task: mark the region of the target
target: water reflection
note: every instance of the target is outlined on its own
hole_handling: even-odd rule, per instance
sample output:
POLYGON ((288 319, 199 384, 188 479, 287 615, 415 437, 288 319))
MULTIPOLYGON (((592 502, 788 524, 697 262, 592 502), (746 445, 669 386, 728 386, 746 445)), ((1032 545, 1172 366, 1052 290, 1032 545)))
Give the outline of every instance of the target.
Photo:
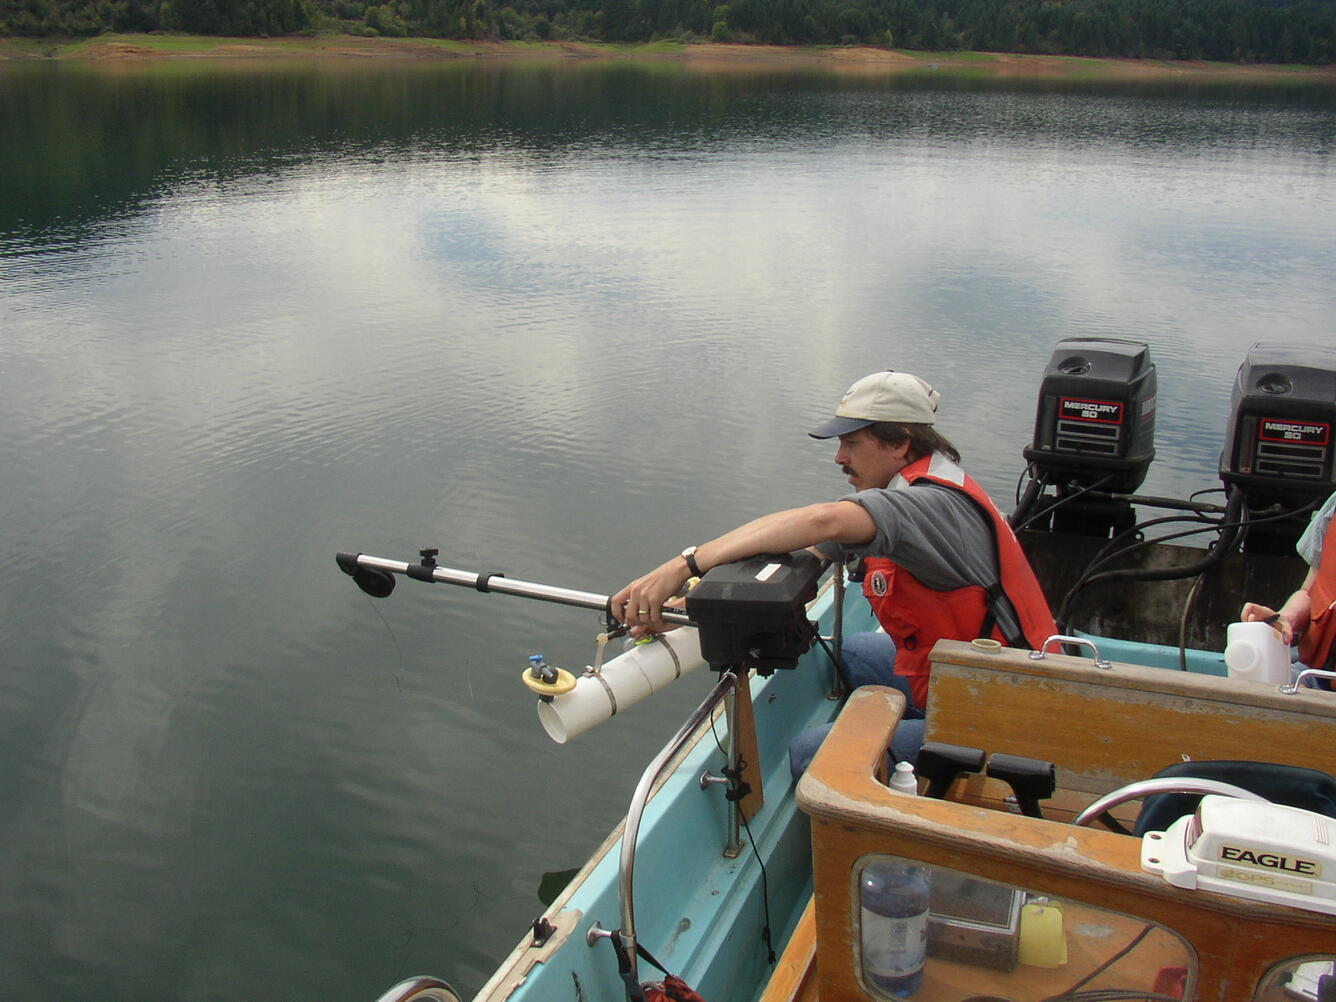
POLYGON ((140 207, 165 182, 192 175, 206 185, 235 177, 268 177, 332 153, 377 162, 386 157, 516 157, 535 166, 580 160, 604 148, 674 157, 706 153, 722 144, 765 149, 801 128, 812 138, 933 139, 943 142, 987 142, 990 136, 1049 147, 1126 145, 1135 148, 1283 147, 1323 154, 1331 152, 1333 88, 1320 82, 1262 86, 1218 82, 1101 84, 1069 80, 995 80, 965 73, 923 72, 883 76, 832 76, 817 72, 756 71, 719 76, 669 63, 505 64, 462 61, 390 68, 173 64, 111 71, 71 65, 8 65, 0 75, 4 112, 0 122, 0 167, 8 182, 0 203, 0 232, 58 228, 140 207))
POLYGON ((538 875, 580 862, 620 813, 640 765, 700 692, 687 684, 559 752, 546 742, 513 678, 532 649, 576 668, 592 647, 593 618, 503 598, 406 588, 374 605, 334 569, 337 548, 401 556, 437 544, 446 563, 600 591, 754 514, 843 492, 830 447, 804 435, 854 377, 886 365, 923 372, 944 392, 943 428, 1000 500, 1016 482, 1042 366, 1060 336, 1145 337, 1160 368, 1159 439, 1147 491, 1180 494, 1212 483, 1231 381, 1249 343, 1260 338, 1326 343, 1336 305, 1332 92, 1001 83, 947 76, 709 75, 673 65, 462 63, 411 67, 0 67, 0 444, 2 709, 0 786, 11 867, 0 910, 0 959, 14 994, 188 999, 251 996, 259 983, 330 998, 365 999, 413 970, 433 970, 472 991, 533 915, 538 875))

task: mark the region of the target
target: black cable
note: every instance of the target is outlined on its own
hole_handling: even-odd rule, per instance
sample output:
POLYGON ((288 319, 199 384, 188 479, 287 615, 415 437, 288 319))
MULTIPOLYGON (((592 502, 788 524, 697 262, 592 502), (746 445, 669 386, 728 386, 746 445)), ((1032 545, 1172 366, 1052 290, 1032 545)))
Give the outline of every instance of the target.
POLYGON ((1081 488, 1070 494, 1062 495, 1055 499, 1054 503, 1037 511, 1034 515, 1017 525, 1012 526, 1013 531, 1018 533, 1034 522, 1057 510, 1057 509, 1091 491, 1095 490, 1114 477, 1115 474, 1111 473, 1091 484, 1081 488))
POLYGON ((1034 476, 1032 467, 1027 467, 1018 479, 1015 504, 1013 510, 1007 517, 1007 524, 1012 527, 1023 521, 1042 495, 1047 483, 1046 475, 1034 476), (1023 494, 1020 490, 1020 484, 1027 473, 1031 474, 1031 478, 1023 494))
POLYGON ((1130 538, 1136 540, 1132 545, 1157 542, 1166 537, 1156 537, 1150 540, 1145 539, 1144 532, 1153 527, 1185 522, 1203 523, 1202 527, 1188 532, 1189 535, 1219 529, 1220 520, 1193 513, 1181 513, 1161 516, 1141 522, 1119 532, 1109 539, 1092 560, 1091 565, 1101 564, 1122 555, 1124 550, 1115 548, 1130 538))
POLYGON ((1018 475, 1018 478, 1013 493, 1013 504, 1018 504, 1021 496, 1021 484, 1025 481, 1027 473, 1031 473, 1032 467, 1029 463, 1018 475))
POLYGON ((1040 488, 1047 485, 1047 473, 1040 473, 1037 477, 1035 474, 1035 467, 1032 462, 1026 464, 1018 476, 1017 484, 1014 490, 1014 499, 1013 503, 1019 503, 1021 496, 1021 485, 1028 475, 1032 481, 1038 482, 1040 488))
POLYGON ((1181 1002, 1181 997, 1152 991, 1127 988, 1109 988, 1062 994, 1048 997, 1042 1002, 1181 1002))
MULTIPOLYGON (((760 871, 762 886, 763 921, 762 938, 766 946, 768 955, 768 963, 773 967, 778 959, 773 944, 769 904, 768 873, 747 820, 738 804, 739 818, 743 829, 746 833, 760 871)), ((728 760, 728 754, 719 738, 716 728, 716 718, 712 717, 710 723, 712 735, 721 754, 728 760)), ((748 680, 744 677, 739 679, 738 684, 748 684, 748 680)), ((730 782, 735 785, 738 780, 730 776, 730 782)), ((733 770, 725 769, 727 775, 733 770)))
POLYGON ((1188 672, 1187 655, 1187 627, 1191 612, 1202 583, 1205 579, 1205 572, 1196 576, 1185 600, 1179 626, 1179 661, 1180 671, 1188 672))
MULTIPOLYGON (((1059 625, 1063 625, 1075 596, 1091 585, 1116 580, 1160 581, 1186 578, 1208 570, 1242 545, 1252 527, 1301 515, 1317 506, 1324 499, 1316 498, 1296 508, 1256 517, 1252 516, 1240 491, 1230 493, 1230 503, 1221 521, 1200 528, 1144 540, 1102 557, 1097 556, 1069 590, 1055 618, 1059 625), (1218 531, 1222 537, 1203 559, 1175 568, 1144 569, 1128 568, 1092 573, 1096 567, 1150 546, 1212 531, 1218 531), (1225 538, 1224 531, 1240 530, 1225 538)), ((1157 524, 1188 520, 1190 516, 1164 516, 1124 531, 1123 535, 1157 524)))
MULTIPOLYGON (((1163 516, 1142 522, 1122 531, 1109 540, 1078 578, 1068 596, 1069 600, 1076 590, 1082 590, 1098 568, 1142 548, 1211 531, 1240 527, 1245 531, 1238 541, 1240 546, 1251 526, 1289 518, 1312 510, 1319 502, 1319 497, 1299 507, 1261 516, 1248 514, 1242 519, 1227 522, 1228 508, 1220 520, 1213 520, 1200 513, 1163 516), (1137 536, 1154 526, 1186 521, 1198 521, 1208 523, 1200 528, 1147 540, 1141 540, 1131 546, 1113 549, 1122 541, 1131 536, 1137 536)), ((1145 580, 1167 580, 1177 576, 1190 576, 1183 567, 1176 570, 1163 569, 1154 576, 1148 571, 1126 575, 1146 574, 1145 580)), ((1073 494, 1062 499, 1035 515, 1035 519, 1041 517, 1077 495, 1073 494)), ((1203 494, 1223 490, 1223 488, 1208 488, 1194 493, 1193 497, 1203 494)), ((1064 601, 1063 608, 1069 605, 1069 601, 1064 601)), ((1033 518, 1020 526, 1028 525, 1033 518)))
POLYGON ((1044 1000, 1044 1002, 1056 1002, 1074 997, 1075 993, 1086 984, 1106 971, 1115 963, 1131 952, 1138 945, 1152 932, 1155 927, 1148 923, 1132 940, 1117 953, 1105 961, 1084 977, 1079 980, 1065 991, 1044 1000))
MULTIPOLYGON (((1195 516, 1165 516, 1130 528, 1117 536, 1098 552, 1070 588, 1060 608, 1060 613, 1065 613, 1075 595, 1091 584, 1117 572, 1099 570, 1121 558, 1158 544, 1210 532, 1219 533, 1222 524, 1215 522, 1193 529, 1148 539, 1140 539, 1119 549, 1113 549, 1114 545, 1130 535, 1139 535, 1144 528, 1177 522, 1201 520, 1195 516)), ((1122 577, 1137 577, 1144 574, 1146 580, 1169 580, 1190 575, 1197 564, 1174 568, 1163 568, 1156 570, 1128 568, 1120 572, 1122 577)), ((1215 552, 1208 548, 1207 553, 1215 552)))
POLYGON ((748 821, 742 817, 742 827, 746 833, 759 867, 761 876, 763 897, 764 924, 762 932, 762 937, 768 952, 768 963, 773 967, 777 961, 777 957, 773 943, 769 909, 768 874, 764 863, 761 857, 748 821))
POLYGON ((834 665, 842 683, 846 696, 852 691, 847 670, 840 655, 836 653, 824 637, 818 631, 815 638, 829 656, 834 665))
POLYGON ((1294 509, 1289 509, 1269 515, 1254 515, 1244 507, 1244 517, 1231 521, 1225 521, 1229 509, 1220 520, 1212 520, 1200 515, 1179 515, 1163 516, 1140 523, 1116 535, 1096 556, 1083 575, 1089 574, 1095 564, 1105 564, 1119 557, 1149 546, 1201 534, 1213 529, 1242 528, 1245 533, 1253 526, 1281 520, 1302 514, 1313 509, 1321 499, 1316 499, 1294 509), (1110 546, 1130 534, 1138 534, 1151 527, 1180 521, 1203 521, 1209 524, 1201 528, 1139 541, 1134 545, 1109 554, 1110 546))
MULTIPOLYGON (((1229 505, 1223 520, 1204 527, 1136 543, 1091 563, 1065 596, 1055 620, 1065 630, 1069 610, 1077 594, 1095 584, 1116 580, 1158 581, 1181 579, 1202 573, 1221 561, 1238 547, 1246 534, 1236 531, 1250 523, 1247 508, 1242 491, 1231 492, 1229 505), (1126 568, 1093 573, 1095 567, 1149 546, 1209 531, 1217 532, 1218 538, 1214 547, 1206 551, 1206 557, 1179 567, 1154 569, 1138 568, 1126 568), (1227 535, 1226 530, 1236 530, 1227 535)), ((1156 521, 1178 520, 1176 516, 1156 521)))

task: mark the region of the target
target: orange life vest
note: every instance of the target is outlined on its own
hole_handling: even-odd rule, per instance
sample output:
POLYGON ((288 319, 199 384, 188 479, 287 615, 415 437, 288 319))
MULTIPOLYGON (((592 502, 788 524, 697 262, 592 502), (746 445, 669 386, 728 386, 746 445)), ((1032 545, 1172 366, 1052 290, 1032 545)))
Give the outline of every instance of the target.
POLYGON ((1309 667, 1323 669, 1330 667, 1336 640, 1336 577, 1336 517, 1332 518, 1323 537, 1323 544, 1316 577, 1310 591, 1310 623, 1300 640, 1299 650, 1301 662, 1309 667))
POLYGON ((985 635, 1011 646, 1036 649, 1049 637, 1058 632, 1044 594, 1014 533, 984 490, 953 463, 936 453, 913 462, 898 473, 910 485, 926 481, 956 490, 970 498, 983 513, 995 540, 1001 590, 991 597, 982 586, 972 585, 945 591, 932 590, 888 557, 868 557, 864 562, 863 590, 879 622, 896 645, 895 673, 908 678, 916 705, 926 707, 930 666, 929 653, 938 639, 970 640, 985 635), (997 627, 991 603, 1008 600, 1024 635, 1008 637, 997 627))

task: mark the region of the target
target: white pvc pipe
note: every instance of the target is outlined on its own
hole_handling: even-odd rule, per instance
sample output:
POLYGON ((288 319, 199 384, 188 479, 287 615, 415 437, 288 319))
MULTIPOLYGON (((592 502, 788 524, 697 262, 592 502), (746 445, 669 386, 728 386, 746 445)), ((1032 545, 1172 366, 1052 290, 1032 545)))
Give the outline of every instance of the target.
POLYGON ((575 688, 569 692, 538 703, 538 716, 545 730, 554 741, 563 744, 663 688, 682 675, 695 669, 704 663, 700 650, 699 631, 693 628, 684 628, 662 634, 652 643, 638 645, 606 663, 598 675, 586 674, 579 677, 575 688))

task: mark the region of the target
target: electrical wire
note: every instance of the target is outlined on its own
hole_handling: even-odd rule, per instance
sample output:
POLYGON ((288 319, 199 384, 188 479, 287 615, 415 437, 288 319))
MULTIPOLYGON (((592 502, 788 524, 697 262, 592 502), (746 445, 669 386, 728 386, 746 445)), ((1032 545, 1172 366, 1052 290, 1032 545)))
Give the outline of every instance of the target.
POLYGON ((1187 657, 1187 630, 1190 614, 1201 586, 1205 578, 1205 572, 1201 572, 1194 580, 1185 599, 1179 626, 1179 659, 1180 671, 1188 672, 1187 657))
MULTIPOLYGON (((1114 535, 1087 565, 1063 598, 1054 618, 1061 631, 1069 632, 1070 612, 1078 595, 1092 585, 1113 580, 1170 580, 1197 575, 1198 583, 1205 572, 1243 545, 1253 527, 1277 520, 1293 518, 1313 509, 1322 500, 1318 497, 1303 505, 1265 516, 1254 516, 1248 511, 1244 495, 1236 488, 1212 487, 1193 492, 1191 500, 1208 493, 1226 492, 1228 501, 1224 513, 1217 519, 1201 513, 1162 516, 1138 523, 1114 535), (1154 545, 1205 534, 1214 532, 1218 539, 1208 548, 1206 558, 1177 568, 1104 570, 1112 563, 1154 545), (1194 528, 1149 539, 1144 538, 1145 531, 1153 527, 1178 523, 1201 523, 1194 528)), ((1087 486, 1058 498, 1026 517, 1027 511, 1016 511, 1024 519, 1013 526, 1013 531, 1019 532, 1107 482, 1113 473, 1087 486)), ((1016 492, 1018 498, 1027 472, 1032 477, 1026 507, 1032 506, 1036 497, 1042 496, 1043 479, 1034 477, 1032 464, 1028 464, 1018 478, 1016 492)), ((1180 665, 1186 668, 1186 624, 1197 588, 1195 583, 1184 608, 1180 626, 1180 665)))
POLYGON ((1186 522, 1196 522, 1205 523, 1201 528, 1183 532, 1183 537, 1218 530, 1220 522, 1195 514, 1178 514, 1158 517, 1132 526, 1117 533, 1097 552, 1083 572, 1082 577, 1087 576, 1096 569, 1136 549, 1168 539, 1179 538, 1172 536, 1158 536, 1148 540, 1144 536, 1145 530, 1154 527, 1186 522), (1129 538, 1135 542, 1122 546, 1129 538))
POLYGON ((1085 494, 1097 489, 1113 478, 1115 474, 1111 473, 1091 484, 1080 488, 1076 491, 1070 494, 1061 495, 1049 506, 1038 511, 1034 515, 1017 525, 1012 526, 1013 532, 1019 532, 1038 520, 1085 494))
MULTIPOLYGON (((1128 944, 1070 987, 1065 991, 1045 999, 1044 1002, 1058 1002, 1076 997, 1075 993, 1085 985, 1103 973, 1119 960, 1126 956, 1148 936, 1155 929, 1153 925, 1147 924, 1128 944)), ((1133 995, 1129 997, 1138 998, 1142 995, 1133 995)))
MULTIPOLYGON (((1165 516, 1130 528, 1109 541, 1090 562, 1068 592, 1067 600, 1071 598, 1074 593, 1085 588, 1098 574, 1109 573, 1101 569, 1122 558, 1164 542, 1169 542, 1211 532, 1220 533, 1221 523, 1213 522, 1197 528, 1147 539, 1143 538, 1117 549, 1115 545, 1130 536, 1138 536, 1146 528, 1180 522, 1202 520, 1194 516, 1165 516)), ((1181 573, 1182 568, 1162 568, 1157 573, 1169 572, 1165 578, 1187 576, 1181 573)), ((1124 569, 1141 573, 1141 569, 1124 569)), ((1143 571, 1148 575, 1153 572, 1143 571)))
MULTIPOLYGON (((762 886, 762 898, 763 918, 762 939, 766 946, 769 964, 773 967, 777 960, 772 938, 767 869, 760 853, 748 821, 741 812, 740 806, 734 806, 739 812, 740 825, 746 833, 759 868, 762 886)), ((712 735, 721 754, 728 760, 728 753, 723 746, 716 729, 717 718, 711 716, 710 725, 712 735)), ((748 679, 744 676, 737 681, 739 685, 748 684, 748 679)), ((730 777, 730 787, 736 789, 737 779, 730 777)), ((726 775, 731 770, 724 770, 726 775)))
POLYGON ((1232 552, 1237 541, 1233 539, 1227 540, 1225 545, 1206 551, 1207 557, 1182 567, 1153 569, 1137 568, 1125 568, 1110 570, 1099 569, 1120 558, 1128 556, 1148 547, 1161 543, 1213 531, 1219 533, 1221 526, 1213 525, 1147 540, 1143 540, 1093 560, 1068 590, 1055 614, 1055 621, 1065 633, 1076 597, 1093 585, 1116 580, 1173 580, 1203 572, 1232 552))
MULTIPOLYGON (((1112 540, 1082 573, 1064 597, 1055 619, 1061 628, 1066 628, 1071 608, 1077 595, 1094 584, 1117 580, 1131 580, 1147 581, 1180 579, 1204 572, 1222 560, 1242 544, 1249 525, 1259 521, 1250 519, 1243 494, 1236 492, 1231 495, 1230 505, 1223 520, 1194 529, 1149 539, 1144 539, 1109 553, 1112 540), (1206 532, 1215 532, 1218 537, 1214 546, 1206 551, 1206 556, 1192 563, 1177 567, 1152 569, 1140 568, 1126 568, 1098 571, 1099 567, 1148 547, 1206 532), (1225 530, 1236 530, 1227 535, 1225 530)), ((1200 516, 1164 516, 1139 527, 1135 526, 1119 535, 1140 535, 1144 528, 1152 524, 1165 524, 1177 521, 1201 521, 1200 516)))
POLYGON ((1245 529, 1301 515, 1313 510, 1322 499, 1315 499, 1303 505, 1268 515, 1254 515, 1246 510, 1243 517, 1227 521, 1228 510, 1218 521, 1199 514, 1186 514, 1163 516, 1143 522, 1122 531, 1105 546, 1092 562, 1106 563, 1118 557, 1152 545, 1228 528, 1241 528, 1245 529), (1122 538, 1132 534, 1138 534, 1153 526, 1188 521, 1199 521, 1209 523, 1200 528, 1139 541, 1135 544, 1117 552, 1109 553, 1110 547, 1122 538))
POLYGON ((1110 988, 1068 993, 1048 997, 1042 1002, 1181 1002, 1181 996, 1128 988, 1110 988))
POLYGON ((833 649, 826 639, 817 632, 816 639, 830 658, 838 673, 846 695, 852 691, 847 670, 840 655, 833 649))
POLYGON ((1018 504, 1021 498, 1022 492, 1022 484, 1025 482, 1027 475, 1033 480, 1037 480, 1042 488, 1046 482, 1046 474, 1040 474, 1037 478, 1035 475, 1035 467, 1033 463, 1028 463, 1021 471, 1018 477, 1013 496, 1013 504, 1018 504))
POLYGON ((1317 498, 1296 508, 1257 517, 1251 515, 1240 495, 1234 494, 1235 501, 1219 522, 1190 515, 1164 516, 1141 523, 1126 530, 1105 546, 1068 591, 1055 618, 1061 626, 1066 620, 1075 596, 1090 585, 1112 580, 1170 580, 1183 578, 1205 571, 1242 545, 1252 527, 1301 515, 1315 508, 1323 499, 1317 498), (1223 536, 1203 560, 1176 568, 1143 569, 1127 568, 1096 573, 1100 568, 1115 560, 1151 546, 1214 531, 1223 536), (1207 526, 1142 540, 1112 552, 1111 547, 1119 538, 1141 533, 1148 527, 1180 521, 1208 521, 1207 526), (1232 537, 1223 538, 1224 531, 1233 529, 1241 530, 1232 537), (1232 510, 1236 517, 1229 518, 1232 510))

